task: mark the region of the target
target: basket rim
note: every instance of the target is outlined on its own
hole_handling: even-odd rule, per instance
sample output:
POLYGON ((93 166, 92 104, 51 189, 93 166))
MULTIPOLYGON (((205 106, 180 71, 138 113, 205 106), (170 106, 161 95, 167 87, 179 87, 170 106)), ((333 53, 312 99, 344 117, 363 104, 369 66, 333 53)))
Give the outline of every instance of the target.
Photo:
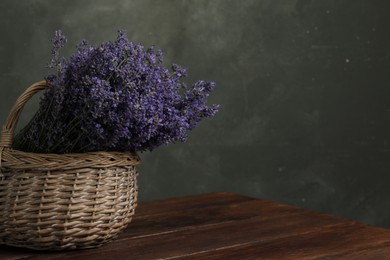
POLYGON ((34 153, 17 150, 7 147, 3 147, 0 165, 0 169, 21 170, 28 170, 26 169, 47 171, 58 170, 67 170, 81 168, 97 168, 120 167, 128 167, 140 164, 141 160, 138 154, 135 152, 101 151, 80 153, 66 153, 62 154, 50 153, 34 153))

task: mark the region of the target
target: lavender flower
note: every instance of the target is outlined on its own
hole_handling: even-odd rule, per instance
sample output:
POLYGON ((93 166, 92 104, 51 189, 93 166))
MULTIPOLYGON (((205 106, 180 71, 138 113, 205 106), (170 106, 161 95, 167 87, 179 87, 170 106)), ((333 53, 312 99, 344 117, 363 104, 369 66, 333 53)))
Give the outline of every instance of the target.
POLYGON ((129 41, 124 31, 119 31, 116 41, 104 43, 95 48, 84 40, 77 46, 77 51, 71 55, 69 60, 59 57, 59 50, 66 44, 66 38, 60 31, 56 31, 53 43, 52 59, 48 67, 55 68, 56 73, 46 76, 51 85, 45 92, 38 111, 30 123, 15 137, 15 149, 32 152, 61 153, 97 151, 139 151, 152 150, 163 144, 168 144, 187 140, 187 132, 196 127, 199 121, 206 117, 212 117, 218 110, 218 105, 206 105, 208 95, 215 87, 215 82, 198 81, 189 88, 181 80, 187 76, 186 69, 176 64, 172 65, 172 71, 163 66, 163 54, 161 50, 155 51, 153 46, 146 49, 141 45, 129 41))

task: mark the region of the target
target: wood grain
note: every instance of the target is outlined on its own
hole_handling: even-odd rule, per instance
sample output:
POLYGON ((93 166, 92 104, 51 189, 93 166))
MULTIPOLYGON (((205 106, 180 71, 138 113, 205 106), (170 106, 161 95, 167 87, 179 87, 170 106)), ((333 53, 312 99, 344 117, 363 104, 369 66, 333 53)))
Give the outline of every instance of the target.
POLYGON ((390 231, 373 227, 337 217, 275 202, 265 200, 250 198, 230 193, 213 193, 142 203, 138 207, 134 220, 126 230, 113 242, 96 249, 62 252, 42 252, 6 247, 0 247, 0 259, 40 259, 44 260, 55 259, 186 259, 344 259, 383 259, 390 258, 390 231))

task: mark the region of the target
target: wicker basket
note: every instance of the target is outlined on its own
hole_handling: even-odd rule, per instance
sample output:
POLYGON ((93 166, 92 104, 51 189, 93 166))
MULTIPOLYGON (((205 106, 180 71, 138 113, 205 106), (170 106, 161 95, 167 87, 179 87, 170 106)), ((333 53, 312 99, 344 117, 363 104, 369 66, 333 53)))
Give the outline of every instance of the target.
POLYGON ((0 144, 0 244, 29 248, 39 250, 57 250, 90 248, 99 246, 116 237, 127 225, 131 220, 137 204, 137 174, 135 166, 139 164, 140 160, 137 154, 114 152, 97 152, 74 154, 43 154, 22 152, 11 148, 14 130, 24 104, 37 92, 49 86, 46 81, 41 81, 29 87, 17 100, 8 117, 3 129, 0 144))

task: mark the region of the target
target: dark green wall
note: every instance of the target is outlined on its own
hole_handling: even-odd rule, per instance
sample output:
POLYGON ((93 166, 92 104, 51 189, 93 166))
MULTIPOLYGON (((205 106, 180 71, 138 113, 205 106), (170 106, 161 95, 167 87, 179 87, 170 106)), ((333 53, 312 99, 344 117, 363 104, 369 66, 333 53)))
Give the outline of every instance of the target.
MULTIPOLYGON (((212 120, 206 120, 192 133, 188 142, 160 148, 154 152, 142 154, 143 163, 139 170, 140 200, 148 200, 215 191, 230 191, 252 196, 276 200, 342 216, 379 226, 390 227, 390 105, 389 101, 390 63, 390 3, 385 0, 329 0, 325 1, 295 0, 227 0, 105 1, 101 0, 75 1, 24 0, 20 1, 2 0, 0 4, 0 121, 4 122, 7 113, 17 96, 30 84, 43 78, 47 72, 45 67, 50 57, 50 39, 55 29, 62 29, 69 39, 67 54, 73 51, 73 46, 83 38, 88 38, 93 44, 115 39, 117 29, 126 29, 130 39, 149 45, 153 44, 165 50, 167 64, 175 62, 189 67, 189 82, 199 79, 214 80, 219 84, 210 101, 222 104, 221 112, 212 120)), ((22 125, 38 106, 35 98, 25 111, 22 125)))

